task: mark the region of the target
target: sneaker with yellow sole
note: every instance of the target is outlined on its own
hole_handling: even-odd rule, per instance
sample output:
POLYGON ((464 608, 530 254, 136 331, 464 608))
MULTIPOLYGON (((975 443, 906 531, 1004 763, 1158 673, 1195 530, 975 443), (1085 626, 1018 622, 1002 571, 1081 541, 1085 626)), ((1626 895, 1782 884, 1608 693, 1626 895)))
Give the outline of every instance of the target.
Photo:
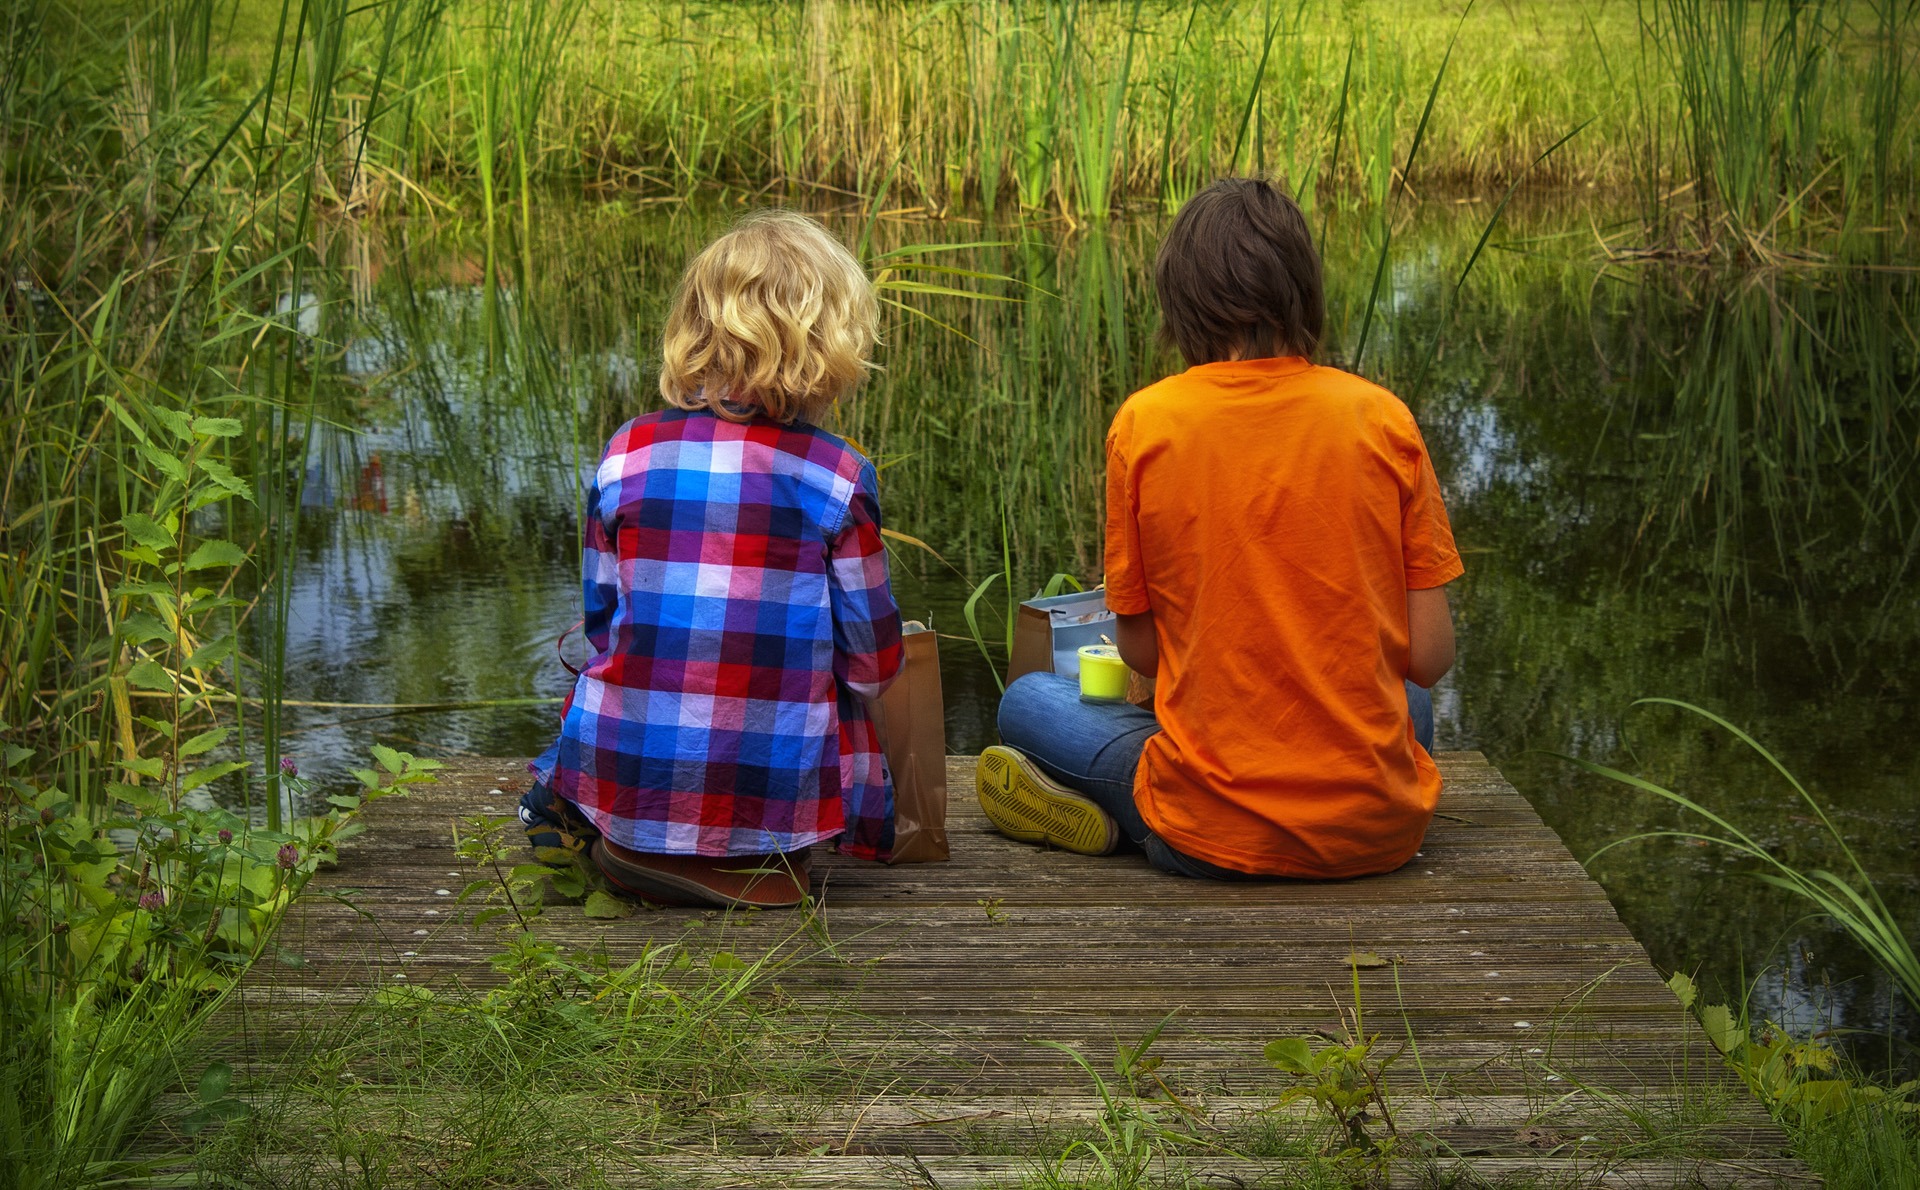
POLYGON ((1093 801, 1051 779, 1021 752, 999 745, 987 747, 978 759, 976 773, 978 799, 988 818, 1000 832, 1016 840, 1045 844, 1084 855, 1112 854, 1120 841, 1117 822, 1093 801))

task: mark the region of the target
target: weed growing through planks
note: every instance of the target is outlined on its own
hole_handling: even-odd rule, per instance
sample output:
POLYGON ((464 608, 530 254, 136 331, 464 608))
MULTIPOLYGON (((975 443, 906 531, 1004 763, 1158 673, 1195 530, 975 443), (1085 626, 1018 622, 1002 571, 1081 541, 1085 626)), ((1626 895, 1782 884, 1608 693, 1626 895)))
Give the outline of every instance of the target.
MULTIPOLYGON (((226 1127, 199 1155, 200 1175, 313 1190, 432 1184, 461 1185, 598 1186, 643 1172, 646 1158, 694 1144, 703 1151, 733 1133, 764 1144, 773 1099, 811 1105, 823 1091, 858 1079, 852 1058, 834 1040, 835 1012, 800 1010, 774 982, 787 966, 812 954, 801 928, 750 959, 724 923, 696 921, 664 938, 615 932, 589 945, 569 945, 549 934, 559 915, 517 914, 502 895, 480 906, 502 911, 487 922, 505 925, 489 958, 492 987, 428 980, 420 964, 437 949, 461 949, 433 935, 414 943, 395 978, 317 1028, 302 1028, 276 1066, 265 1065, 251 1116, 226 1127)), ((308 1021, 310 1008, 289 1004, 263 1009, 292 1021, 308 1021)), ((500 869, 522 914, 528 889, 500 869)))
POLYGON ((1353 979, 1353 1006, 1350 1014, 1341 1008, 1341 1036, 1314 1038, 1298 1036, 1275 1039, 1264 1048, 1265 1060, 1294 1080, 1294 1085, 1281 1095, 1278 1107, 1305 1100, 1314 1103, 1338 1129, 1338 1140, 1331 1156, 1370 1177, 1383 1171, 1393 1156, 1399 1137, 1384 1088, 1384 1073, 1401 1052, 1384 1053, 1380 1035, 1365 1032, 1359 973, 1362 963, 1354 962, 1350 967, 1353 979), (1385 1127, 1384 1136, 1369 1130, 1375 1124, 1385 1127))
POLYGON ((1136 1046, 1118 1045, 1113 1067, 1121 1090, 1104 1078, 1078 1050, 1059 1042, 1043 1040, 1038 1043, 1065 1054, 1089 1079, 1101 1104, 1092 1134, 1069 1143, 1042 1178, 1041 1185, 1048 1187, 1089 1184, 1112 1190, 1128 1190, 1145 1185, 1148 1168, 1163 1147, 1204 1144, 1200 1140, 1163 1125, 1138 1097, 1139 1079, 1150 1076, 1160 1062, 1146 1053, 1171 1019, 1171 1014, 1157 1023, 1136 1046), (1077 1160, 1084 1162, 1091 1182, 1068 1167, 1077 1160))

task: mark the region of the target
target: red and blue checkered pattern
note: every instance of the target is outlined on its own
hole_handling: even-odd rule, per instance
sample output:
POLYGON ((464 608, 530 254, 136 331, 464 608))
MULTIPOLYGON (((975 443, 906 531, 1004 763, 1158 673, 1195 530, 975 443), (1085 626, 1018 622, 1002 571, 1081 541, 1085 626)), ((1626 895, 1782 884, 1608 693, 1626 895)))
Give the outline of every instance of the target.
POLYGON ((559 739, 530 768, 611 840, 641 852, 717 856, 786 852, 839 836, 843 853, 884 859, 892 845, 892 789, 864 699, 877 697, 901 666, 900 618, 889 587, 872 463, 837 436, 806 424, 783 425, 761 417, 740 425, 701 411, 666 410, 636 418, 614 434, 588 494, 583 555, 586 636, 595 651, 566 703, 559 739))

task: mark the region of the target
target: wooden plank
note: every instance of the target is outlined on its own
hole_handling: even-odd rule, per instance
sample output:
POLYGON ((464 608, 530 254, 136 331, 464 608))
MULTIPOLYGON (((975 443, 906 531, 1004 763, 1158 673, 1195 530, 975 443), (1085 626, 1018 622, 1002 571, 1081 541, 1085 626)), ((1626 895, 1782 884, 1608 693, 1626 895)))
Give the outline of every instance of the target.
MULTIPOLYGON (((781 993, 843 1051, 887 1072, 888 1092, 829 1104, 768 1103, 752 1127, 734 1126, 726 1158, 636 1154, 611 1185, 987 1185, 1015 1183, 1033 1163, 969 1153, 985 1137, 1002 1153, 1093 1120, 1100 1109, 1081 1070, 1040 1039, 1077 1047, 1102 1069, 1114 1051, 1173 1014, 1155 1049, 1162 1078, 1218 1128, 1269 1111, 1285 1080, 1261 1058, 1268 1039, 1338 1031, 1354 1000, 1349 954, 1371 950, 1390 965, 1359 972, 1368 1026, 1408 1051, 1388 1072, 1388 1090, 1407 1127, 1440 1139, 1476 1178, 1575 1186, 1777 1186, 1803 1183, 1806 1170, 1779 1155, 1784 1141, 1674 1000, 1599 888, 1525 802, 1477 753, 1441 756, 1447 792, 1420 856, 1399 872, 1355 882, 1212 883, 1165 876, 1135 857, 1080 857, 1011 842, 991 831, 972 797, 972 759, 949 758, 951 863, 891 868, 815 854, 816 916, 668 909, 607 923, 555 904, 539 919, 542 936, 571 948, 601 947, 620 965, 654 944, 683 943, 691 956, 778 954, 781 993), (1725 1107, 1695 1143, 1710 1159, 1609 1160, 1626 1128, 1617 1091, 1649 1109, 1713 1097, 1725 1107), (1536 1126, 1561 1139, 1541 1150, 1536 1126)), ((452 858, 451 827, 463 816, 511 814, 525 779, 519 762, 476 758, 449 767, 438 786, 370 808, 369 831, 321 881, 350 904, 310 897, 280 941, 311 959, 305 968, 262 969, 231 1008, 246 1019, 228 1050, 251 1070, 304 1038, 316 1014, 344 1012, 380 987, 486 988, 499 980, 487 962, 497 943, 465 926, 454 896, 473 875, 452 858)), ((1200 1173, 1212 1184, 1262 1185, 1275 1166, 1206 1159, 1202 1167, 1170 1159, 1153 1171, 1158 1185, 1200 1173)), ((1404 1162, 1389 1184, 1412 1185, 1459 1171, 1404 1162)))
MULTIPOLYGON (((638 1162, 630 1172, 607 1171, 607 1183, 615 1187, 682 1186, 699 1190, 741 1190, 774 1187, 808 1190, 813 1188, 900 1187, 916 1190, 979 1190, 1020 1187, 1025 1179, 1044 1170, 1057 1170, 1060 1185, 1097 1184, 1098 1167, 1090 1160, 1072 1160, 1055 1165, 1023 1158, 915 1155, 870 1157, 744 1157, 731 1159, 659 1158, 638 1162)), ((1603 1158, 1467 1158, 1400 1163, 1382 1182, 1390 1190, 1410 1190, 1457 1184, 1478 1186, 1510 1184, 1588 1190, 1670 1190, 1706 1186, 1740 1190, 1817 1184, 1797 1162, 1782 1160, 1721 1161, 1676 1159, 1616 1162, 1603 1158)), ((1154 1187, 1242 1187, 1283 1186, 1293 1183, 1287 1163, 1216 1159, 1201 1161, 1161 1158, 1151 1163, 1141 1184, 1154 1187)))

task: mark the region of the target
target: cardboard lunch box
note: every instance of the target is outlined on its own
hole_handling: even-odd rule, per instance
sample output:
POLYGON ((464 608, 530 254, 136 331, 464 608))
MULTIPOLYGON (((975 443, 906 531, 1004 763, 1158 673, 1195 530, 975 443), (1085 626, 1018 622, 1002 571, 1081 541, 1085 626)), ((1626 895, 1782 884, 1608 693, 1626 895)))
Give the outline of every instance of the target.
MULTIPOLYGON (((1115 639, 1116 617, 1107 607, 1102 589, 1024 601, 1019 608, 1006 681, 1010 682, 1030 672, 1053 672, 1077 681, 1079 672, 1078 649, 1085 645, 1109 643, 1115 639)), ((1153 682, 1131 672, 1127 701, 1137 706, 1152 707, 1153 682)))
POLYGON ((1008 683, 1029 672, 1052 672, 1077 680, 1079 669, 1078 648, 1101 643, 1103 635, 1110 643, 1115 630, 1115 616, 1106 606, 1102 589, 1024 601, 1019 608, 1007 678, 1008 683))

